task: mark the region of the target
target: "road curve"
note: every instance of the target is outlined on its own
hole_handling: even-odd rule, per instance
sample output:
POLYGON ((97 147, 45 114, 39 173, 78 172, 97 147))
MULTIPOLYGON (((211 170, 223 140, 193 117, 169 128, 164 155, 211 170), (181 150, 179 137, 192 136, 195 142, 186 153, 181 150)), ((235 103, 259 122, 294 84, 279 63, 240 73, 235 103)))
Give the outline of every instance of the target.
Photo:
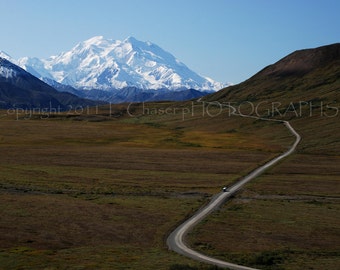
POLYGON ((210 257, 196 251, 187 246, 184 239, 187 233, 198 223, 210 214, 214 210, 219 207, 233 195, 242 187, 251 180, 263 173, 267 169, 286 157, 294 152, 301 139, 301 137, 293 128, 288 121, 274 120, 258 118, 259 119, 270 121, 278 121, 284 124, 295 137, 295 141, 291 147, 285 152, 269 161, 242 178, 229 188, 227 192, 221 192, 215 195, 209 203, 209 204, 199 210, 192 216, 174 230, 167 238, 167 244, 170 250, 172 250, 178 253, 196 260, 218 266, 218 267, 227 268, 235 270, 257 270, 257 269, 235 264, 210 257))

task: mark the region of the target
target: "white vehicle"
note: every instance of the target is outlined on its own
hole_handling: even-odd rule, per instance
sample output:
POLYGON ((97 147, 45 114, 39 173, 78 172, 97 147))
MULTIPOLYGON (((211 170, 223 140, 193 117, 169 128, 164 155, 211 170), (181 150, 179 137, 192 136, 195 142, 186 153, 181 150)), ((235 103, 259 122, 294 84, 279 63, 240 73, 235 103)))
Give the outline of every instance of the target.
POLYGON ((228 190, 228 188, 227 187, 223 187, 222 190, 223 192, 227 192, 228 190))

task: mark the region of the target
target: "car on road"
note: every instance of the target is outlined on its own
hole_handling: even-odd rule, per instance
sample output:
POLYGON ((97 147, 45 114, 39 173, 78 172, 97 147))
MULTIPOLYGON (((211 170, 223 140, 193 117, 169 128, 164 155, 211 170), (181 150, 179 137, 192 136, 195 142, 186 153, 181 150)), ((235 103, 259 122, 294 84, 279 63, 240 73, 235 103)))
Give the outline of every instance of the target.
POLYGON ((227 192, 228 190, 228 188, 227 187, 223 187, 222 190, 223 192, 227 192))

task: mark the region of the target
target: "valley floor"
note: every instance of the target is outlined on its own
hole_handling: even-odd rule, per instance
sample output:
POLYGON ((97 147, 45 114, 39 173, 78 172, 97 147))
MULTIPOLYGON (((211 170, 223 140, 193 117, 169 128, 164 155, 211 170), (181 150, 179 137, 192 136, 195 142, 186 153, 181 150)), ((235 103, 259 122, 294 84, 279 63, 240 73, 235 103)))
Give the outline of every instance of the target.
MULTIPOLYGON (((232 183, 240 177, 286 149, 293 140, 289 132, 277 125, 223 115, 213 118, 192 117, 184 120, 181 115, 164 115, 133 117, 123 116, 112 119, 103 108, 103 114, 94 116, 77 116, 63 115, 47 119, 6 117, 0 119, 0 145, 1 151, 0 182, 0 269, 176 269, 182 267, 189 269, 208 269, 210 267, 168 251, 165 242, 168 233, 184 219, 190 215, 223 187, 232 183)), ((339 264, 339 250, 337 245, 339 238, 339 191, 336 184, 339 179, 339 156, 298 153, 249 184, 233 201, 228 203, 190 234, 189 240, 194 248, 223 259, 270 269, 301 269, 309 267, 313 269, 336 269, 339 264)))

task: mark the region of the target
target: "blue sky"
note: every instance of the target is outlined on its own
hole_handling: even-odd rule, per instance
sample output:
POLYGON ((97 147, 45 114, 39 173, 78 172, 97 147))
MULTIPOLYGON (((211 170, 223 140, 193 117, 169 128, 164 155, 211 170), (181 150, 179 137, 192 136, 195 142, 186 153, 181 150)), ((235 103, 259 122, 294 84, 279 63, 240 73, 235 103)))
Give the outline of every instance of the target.
POLYGON ((143 0, 54 0, 0 0, 0 24, 1 30, 0 49, 15 58, 26 56, 45 58, 70 49, 76 44, 91 37, 101 35, 106 38, 122 40, 131 35, 142 41, 151 41, 171 53, 190 68, 200 74, 221 82, 229 82, 238 83, 250 77, 267 65, 271 64, 288 54, 298 49, 309 48, 340 42, 340 1, 336 0, 143 0))

